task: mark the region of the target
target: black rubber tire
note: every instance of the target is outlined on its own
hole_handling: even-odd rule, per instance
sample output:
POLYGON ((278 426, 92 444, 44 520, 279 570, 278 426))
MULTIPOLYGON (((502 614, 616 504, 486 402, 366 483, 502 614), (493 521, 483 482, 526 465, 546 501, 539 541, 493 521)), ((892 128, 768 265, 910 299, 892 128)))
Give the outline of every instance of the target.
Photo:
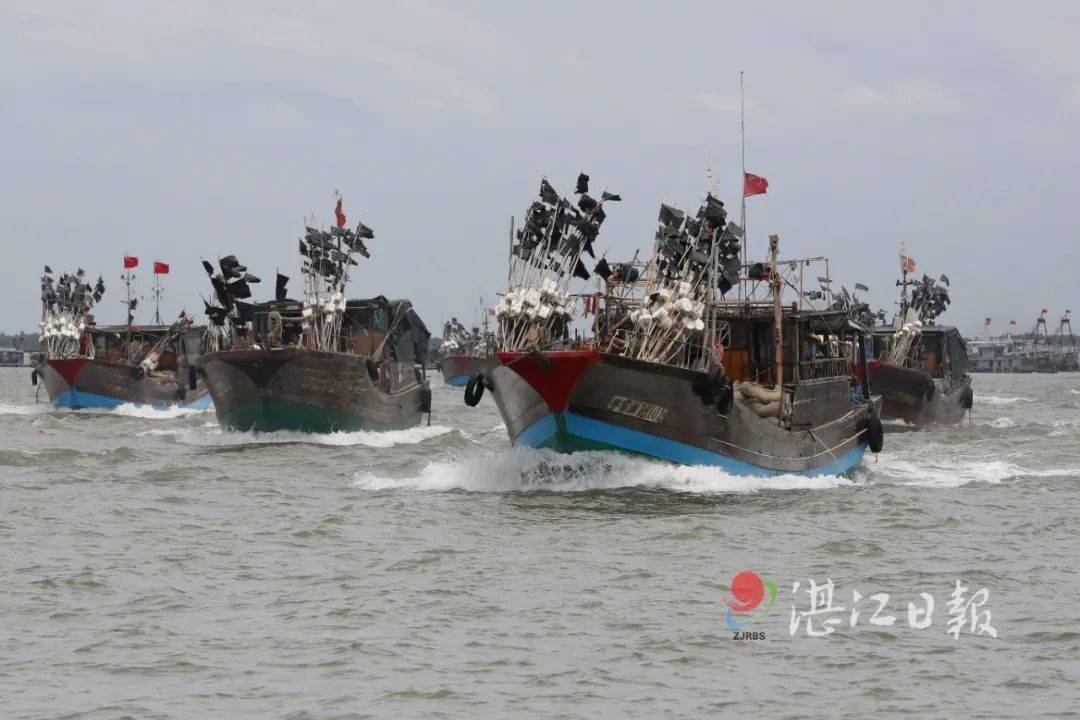
POLYGON ((38 384, 38 375, 36 369, 34 369, 31 373, 31 382, 34 387, 38 384))
POLYGON ((187 382, 189 390, 195 390, 197 386, 197 371, 195 366, 188 366, 188 375, 187 382))
POLYGON ((430 414, 432 406, 432 392, 429 386, 424 386, 421 391, 421 412, 430 414))
POLYGON ((925 394, 925 399, 929 402, 933 400, 936 394, 936 385, 931 381, 928 385, 925 394))
POLYGON ((969 411, 973 406, 973 391, 970 386, 964 389, 961 401, 962 408, 969 411))
POLYGON ((884 435, 883 425, 880 420, 876 415, 872 415, 868 420, 867 425, 867 433, 866 433, 869 449, 874 453, 880 453, 883 447, 884 435))
POLYGON ((472 407, 476 407, 479 403, 483 396, 485 387, 482 374, 478 374, 470 378, 466 386, 464 393, 464 401, 467 406, 472 407))
POLYGON ((365 361, 367 372, 372 382, 377 382, 379 378, 379 369, 371 358, 366 358, 365 361))
POLYGON ((734 389, 729 381, 716 390, 716 405, 718 414, 725 415, 730 411, 734 400, 734 389))

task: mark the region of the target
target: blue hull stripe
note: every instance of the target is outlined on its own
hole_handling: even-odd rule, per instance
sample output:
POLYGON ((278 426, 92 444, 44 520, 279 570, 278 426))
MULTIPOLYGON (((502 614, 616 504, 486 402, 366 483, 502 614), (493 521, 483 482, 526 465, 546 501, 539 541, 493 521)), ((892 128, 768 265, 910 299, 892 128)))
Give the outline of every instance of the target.
MULTIPOLYGON (((121 399, 79 390, 69 387, 59 396, 51 401, 55 407, 79 409, 77 408, 93 408, 114 409, 128 402, 121 399)), ((159 409, 164 409, 176 406, 199 410, 207 409, 211 406, 212 398, 207 394, 192 403, 154 404, 150 406, 159 409)), ((139 403, 130 403, 139 405, 139 403)))
POLYGON ((445 379, 445 383, 448 385, 457 387, 466 385, 470 379, 468 375, 460 375, 445 379))
MULTIPOLYGON (((717 466, 733 474, 742 475, 771 476, 787 474, 806 475, 834 475, 846 473, 860 464, 866 447, 864 443, 818 467, 804 471, 784 471, 763 467, 695 446, 616 425, 570 412, 561 414, 568 435, 589 441, 685 465, 717 466)), ((537 447, 548 445, 558 449, 558 424, 555 413, 549 413, 522 431, 514 441, 514 446, 537 447)))

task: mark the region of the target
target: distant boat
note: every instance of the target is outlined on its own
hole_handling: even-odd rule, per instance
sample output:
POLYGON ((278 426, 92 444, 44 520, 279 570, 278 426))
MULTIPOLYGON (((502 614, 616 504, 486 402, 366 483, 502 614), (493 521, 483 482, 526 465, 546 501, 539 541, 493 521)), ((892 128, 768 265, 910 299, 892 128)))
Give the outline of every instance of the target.
POLYGON ((389 300, 382 296, 361 300, 345 300, 344 291, 354 253, 369 256, 363 240, 373 238, 372 231, 360 223, 354 231, 338 226, 327 232, 308 227, 300 244, 306 288, 303 301, 286 299, 287 277, 279 275, 275 302, 245 303, 251 296, 250 283, 259 281, 231 255, 220 260, 217 274, 209 263, 203 262, 215 291, 215 304, 206 306, 211 324, 197 370, 212 394, 219 423, 225 428, 266 432, 285 430, 320 433, 357 430, 389 430, 416 426, 431 409, 431 393, 424 371, 429 333, 408 300, 389 300))
POLYGON ((488 328, 487 311, 481 302, 481 310, 485 315, 482 327, 473 327, 470 331, 455 318, 445 323, 443 330, 443 340, 440 350, 441 357, 439 366, 445 383, 451 386, 465 386, 470 378, 477 374, 488 360, 493 357, 496 347, 495 335, 488 328))
POLYGON ((179 406, 200 409, 208 408, 212 400, 196 374, 194 365, 204 330, 185 315, 171 325, 137 325, 132 322, 136 304, 130 293, 131 269, 138 261, 128 256, 125 261, 128 292, 127 302, 129 323, 125 325, 101 326, 94 324, 92 310, 106 291, 101 277, 94 286, 84 282, 82 270, 54 279, 49 267, 42 279, 41 355, 31 374, 34 385, 42 382, 53 406, 69 408, 115 408, 123 403, 161 407, 179 406))
POLYGON ((947 281, 944 275, 941 282, 924 275, 921 281, 908 280, 909 269, 914 270, 914 262, 902 255, 901 310, 892 326, 875 328, 873 336, 875 357, 868 363, 870 392, 882 396, 884 416, 900 419, 917 426, 952 426, 959 422, 972 407, 974 398, 968 368, 968 356, 965 342, 956 327, 933 324, 936 319, 950 304, 947 281), (912 295, 908 296, 908 286, 913 287, 912 295))

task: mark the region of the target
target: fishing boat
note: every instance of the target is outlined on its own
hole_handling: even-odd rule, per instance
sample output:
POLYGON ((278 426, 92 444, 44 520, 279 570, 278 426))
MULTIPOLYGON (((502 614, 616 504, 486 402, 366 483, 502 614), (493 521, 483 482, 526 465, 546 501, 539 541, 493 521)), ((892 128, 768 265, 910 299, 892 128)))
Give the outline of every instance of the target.
POLYGON ((474 405, 490 389, 513 445, 567 452, 602 450, 624 452, 681 464, 718 466, 732 473, 756 475, 845 473, 858 466, 867 447, 879 452, 883 434, 874 405, 856 380, 867 330, 843 312, 783 301, 784 287, 792 285, 782 272, 795 263, 778 260, 779 238, 772 236, 768 261, 746 264, 740 260, 743 230, 728 219, 723 204, 709 193, 694 217, 666 204, 661 207, 653 253, 647 263, 625 262, 617 273, 604 257, 594 267, 603 289, 585 296, 586 309, 593 317, 591 337, 575 342, 568 332, 575 302, 567 287, 573 277, 590 279, 581 254, 590 253, 605 216, 604 204, 621 198, 605 191, 598 201, 588 195, 588 176, 578 178, 576 203, 560 196, 544 179, 539 200, 531 204, 513 250, 509 285, 499 305, 499 362, 490 362, 466 386, 466 404, 474 405), (799 355, 812 336, 818 337, 822 352, 812 358, 799 355), (737 283, 746 287, 737 300, 724 299, 737 283), (769 296, 754 299, 761 289, 769 296))
POLYGON ((908 276, 915 268, 914 261, 901 254, 901 294, 900 311, 890 326, 876 328, 873 333, 873 357, 868 364, 870 392, 882 396, 884 416, 899 419, 916 426, 952 426, 958 423, 972 407, 974 397, 968 372, 967 345, 956 327, 935 324, 950 303, 948 278, 943 274, 939 281, 924 275, 921 280, 911 280, 908 276))
MULTIPOLYGON (((131 295, 132 269, 138 266, 138 258, 125 256, 127 323, 123 325, 100 326, 95 323, 92 311, 104 294, 105 286, 101 276, 93 286, 86 281, 83 269, 55 278, 47 265, 42 280, 42 320, 40 326, 41 359, 32 372, 32 383, 43 385, 53 406, 69 408, 115 408, 122 404, 146 405, 161 408, 176 406, 204 409, 210 406, 210 396, 194 372, 204 328, 196 326, 184 312, 173 324, 136 325, 135 318, 138 301, 131 295)), ((155 262, 156 270, 168 266, 155 262)))
POLYGON ((285 430, 319 433, 339 431, 399 429, 418 425, 426 413, 430 423, 431 393, 424 370, 429 337, 427 329, 408 300, 390 300, 381 296, 368 299, 346 299, 344 293, 356 255, 370 257, 365 242, 375 235, 363 222, 347 229, 339 200, 336 225, 327 231, 308 226, 299 244, 306 290, 300 301, 287 298, 288 277, 278 273, 275 300, 261 303, 247 302, 252 294, 250 284, 260 281, 232 255, 219 259, 217 273, 209 261, 203 263, 214 289, 214 302, 205 304, 210 323, 197 369, 212 394, 219 423, 225 428, 266 432, 285 430))
POLYGON ((486 310, 484 314, 483 326, 468 329, 455 317, 444 324, 442 344, 440 350, 441 356, 439 367, 445 383, 451 386, 464 386, 470 378, 478 373, 482 367, 494 354, 496 347, 494 333, 489 330, 486 310))

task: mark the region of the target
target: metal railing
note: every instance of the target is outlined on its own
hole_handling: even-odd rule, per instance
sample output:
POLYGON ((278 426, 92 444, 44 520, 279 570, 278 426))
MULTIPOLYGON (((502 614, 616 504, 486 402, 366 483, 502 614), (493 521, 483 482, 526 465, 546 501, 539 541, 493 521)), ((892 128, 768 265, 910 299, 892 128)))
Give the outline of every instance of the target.
POLYGON ((821 359, 808 360, 800 362, 798 367, 800 380, 811 380, 835 377, 841 377, 849 375, 849 361, 844 358, 819 358, 821 359))

